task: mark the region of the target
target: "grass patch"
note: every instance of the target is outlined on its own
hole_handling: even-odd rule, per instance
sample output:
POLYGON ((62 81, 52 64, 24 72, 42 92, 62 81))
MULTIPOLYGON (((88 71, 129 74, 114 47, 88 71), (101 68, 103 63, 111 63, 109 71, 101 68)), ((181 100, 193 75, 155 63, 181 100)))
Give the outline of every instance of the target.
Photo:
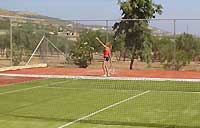
POLYGON ((139 94, 147 90, 151 90, 151 92, 108 109, 74 124, 68 127, 84 128, 89 127, 94 128, 98 127, 105 128, 127 128, 131 127, 138 128, 153 127, 176 128, 194 128, 200 126, 200 93, 192 93, 195 92, 200 92, 200 83, 196 82, 175 82, 167 81, 163 82, 149 81, 123 81, 101 80, 89 80, 67 79, 45 79, 8 86, 0 88, 0 93, 4 93, 0 95, 0 127, 19 128, 55 128, 72 121, 90 114, 113 104, 128 98, 139 94), (13 92, 16 90, 21 90, 23 91, 13 92), (22 90, 22 89, 32 88, 27 90, 22 90), (14 91, 10 93, 6 93, 4 92, 14 91), (35 88, 37 86, 41 87, 35 88))

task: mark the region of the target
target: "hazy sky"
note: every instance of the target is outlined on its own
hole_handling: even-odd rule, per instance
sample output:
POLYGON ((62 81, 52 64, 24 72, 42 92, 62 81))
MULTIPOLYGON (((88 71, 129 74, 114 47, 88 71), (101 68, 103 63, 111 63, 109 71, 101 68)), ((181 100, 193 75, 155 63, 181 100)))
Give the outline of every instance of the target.
MULTIPOLYGON (((60 18, 68 20, 75 19, 75 20, 80 19, 119 19, 121 14, 117 0, 0 0, 1 4, 0 3, 0 8, 9 10, 20 11, 29 11, 53 17, 60 18)), ((160 4, 164 7, 162 15, 157 17, 158 18, 200 18, 200 9, 199 4, 200 6, 200 0, 154 0, 154 2, 160 4)), ((194 33, 199 33, 200 28, 199 23, 200 25, 200 21, 191 21, 193 22, 187 21, 188 22, 178 21, 182 23, 177 23, 177 32, 188 31, 186 30, 191 31, 194 33)), ((157 23, 153 23, 157 25, 157 26, 167 30, 168 31, 173 31, 173 23, 168 21, 167 22, 160 23, 162 22, 157 23)))
MULTIPOLYGON (((66 19, 115 19, 120 17, 120 14, 119 5, 117 4, 117 0, 0 0, 1 4, 0 3, 0 8, 11 10, 24 11, 30 11, 39 13, 50 16, 66 19)), ((199 6, 200 4, 200 0, 154 0, 155 4, 156 3, 162 4, 164 8, 164 12, 162 16, 157 17, 159 18, 200 18, 199 14, 200 10, 199 6)))

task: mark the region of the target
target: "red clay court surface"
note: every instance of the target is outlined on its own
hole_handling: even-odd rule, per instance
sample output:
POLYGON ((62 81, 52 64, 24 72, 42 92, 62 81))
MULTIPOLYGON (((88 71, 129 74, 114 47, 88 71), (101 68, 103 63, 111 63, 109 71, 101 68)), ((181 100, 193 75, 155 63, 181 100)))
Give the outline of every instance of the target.
POLYGON ((0 86, 4 86, 16 83, 20 83, 28 81, 37 80, 40 78, 34 78, 20 77, 5 77, 7 76, 3 77, 5 76, 0 76, 0 86))
MULTIPOLYGON (((155 70, 126 70, 122 69, 124 70, 115 70, 111 73, 114 73, 110 76, 115 77, 132 77, 159 78, 170 78, 189 79, 200 79, 200 72, 196 71, 173 71, 155 70)), ((103 73, 102 69, 90 69, 72 68, 54 68, 48 67, 46 68, 40 68, 24 69, 12 71, 8 71, 0 72, 0 73, 17 74, 30 74, 49 75, 58 75, 77 76, 102 76, 103 74, 103 73)), ((0 77, 0 85, 4 85, 14 83, 23 82, 37 79, 39 78, 32 78, 10 77, 0 77)))

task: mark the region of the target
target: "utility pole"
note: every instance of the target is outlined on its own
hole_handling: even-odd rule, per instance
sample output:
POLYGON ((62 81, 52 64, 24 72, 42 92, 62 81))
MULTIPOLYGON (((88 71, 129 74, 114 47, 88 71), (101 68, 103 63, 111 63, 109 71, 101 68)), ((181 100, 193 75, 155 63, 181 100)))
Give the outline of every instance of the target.
POLYGON ((174 59, 173 57, 174 61, 173 59, 174 63, 173 61, 174 65, 174 69, 176 69, 176 20, 174 18, 174 46, 173 50, 174 54, 173 52, 174 59))
POLYGON ((108 25, 108 20, 106 20, 106 42, 110 41, 109 40, 109 34, 108 36, 109 32, 108 28, 109 30, 108 25))
POLYGON ((13 66, 13 42, 12 39, 13 41, 12 36, 12 18, 10 18, 10 65, 13 66))

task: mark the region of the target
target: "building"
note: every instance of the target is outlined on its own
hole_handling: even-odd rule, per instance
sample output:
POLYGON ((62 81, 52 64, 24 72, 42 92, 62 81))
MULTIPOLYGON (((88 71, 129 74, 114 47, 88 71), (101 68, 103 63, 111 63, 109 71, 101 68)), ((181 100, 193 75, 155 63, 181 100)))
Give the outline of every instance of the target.
POLYGON ((0 30, 0 35, 4 35, 9 34, 9 30, 0 30))
POLYGON ((79 36, 79 34, 75 32, 72 32, 69 31, 65 32, 58 32, 58 36, 66 37, 67 39, 73 41, 77 41, 77 40, 79 36))

